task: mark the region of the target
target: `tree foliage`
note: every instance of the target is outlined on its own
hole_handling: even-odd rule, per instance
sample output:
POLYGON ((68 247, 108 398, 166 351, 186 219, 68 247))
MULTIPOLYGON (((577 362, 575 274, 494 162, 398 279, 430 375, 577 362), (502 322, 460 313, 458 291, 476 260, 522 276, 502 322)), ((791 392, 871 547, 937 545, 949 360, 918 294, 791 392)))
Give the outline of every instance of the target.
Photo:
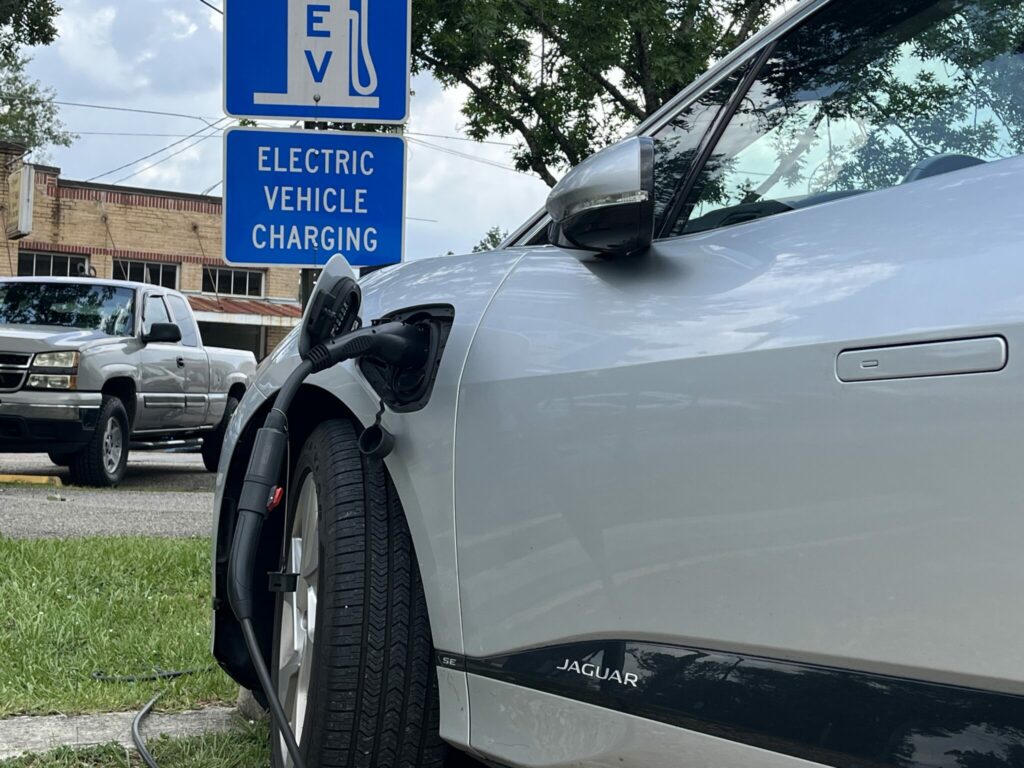
POLYGON ((518 136, 515 163, 519 169, 537 173, 549 185, 555 184, 555 171, 577 163, 597 149, 619 138, 631 127, 654 112, 717 59, 763 25, 784 0, 418 0, 413 4, 414 24, 413 54, 416 71, 429 71, 447 87, 464 86, 470 92, 463 108, 468 135, 481 140, 491 134, 518 136))
POLYGON ((478 244, 473 247, 472 252, 476 253, 490 251, 497 249, 506 238, 509 232, 502 230, 499 226, 494 226, 488 230, 478 244))
POLYGON ((0 0, 0 60, 14 60, 19 49, 23 46, 31 46, 46 45, 54 41, 57 35, 54 19, 61 8, 52 0, 0 0))
POLYGON ((24 69, 28 60, 24 57, 16 55, 0 61, 0 94, 4 95, 0 103, 0 140, 8 140, 23 144, 31 151, 50 145, 69 146, 76 136, 67 131, 58 116, 58 110, 54 102, 54 92, 28 76, 24 69))
POLYGON ((46 45, 56 40, 57 32, 54 20, 60 9, 54 0, 0 0, 0 140, 9 140, 24 144, 32 151, 50 145, 69 146, 75 136, 67 131, 59 119, 53 91, 28 76, 25 70, 29 59, 20 53, 21 47, 46 45))

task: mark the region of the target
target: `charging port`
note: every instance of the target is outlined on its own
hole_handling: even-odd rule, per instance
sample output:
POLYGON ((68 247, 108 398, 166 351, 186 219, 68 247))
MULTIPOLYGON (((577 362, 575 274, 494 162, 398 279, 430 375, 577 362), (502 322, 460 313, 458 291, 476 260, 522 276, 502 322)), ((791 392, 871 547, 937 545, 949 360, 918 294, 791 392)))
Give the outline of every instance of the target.
POLYGON ((449 305, 424 305, 395 311, 373 321, 373 325, 396 321, 425 328, 429 333, 428 353, 424 364, 414 369, 397 367, 374 359, 368 356, 359 359, 358 366, 372 388, 391 410, 400 413, 421 410, 429 400, 454 318, 454 308, 449 305))

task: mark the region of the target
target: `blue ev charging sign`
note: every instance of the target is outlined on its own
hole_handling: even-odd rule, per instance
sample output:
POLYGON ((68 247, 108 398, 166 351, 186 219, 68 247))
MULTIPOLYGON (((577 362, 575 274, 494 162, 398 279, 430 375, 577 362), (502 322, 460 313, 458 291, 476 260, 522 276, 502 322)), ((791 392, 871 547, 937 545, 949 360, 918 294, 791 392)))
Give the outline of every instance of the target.
POLYGON ((404 247, 405 139, 393 134, 233 128, 225 135, 224 255, 227 263, 243 265, 283 265, 308 268, 322 267, 335 253, 342 253, 352 266, 361 267, 386 265, 401 262, 404 247))
POLYGON ((225 111, 229 116, 255 118, 296 118, 327 121, 354 121, 374 123, 404 123, 408 117, 411 25, 410 0, 225 0, 225 111))

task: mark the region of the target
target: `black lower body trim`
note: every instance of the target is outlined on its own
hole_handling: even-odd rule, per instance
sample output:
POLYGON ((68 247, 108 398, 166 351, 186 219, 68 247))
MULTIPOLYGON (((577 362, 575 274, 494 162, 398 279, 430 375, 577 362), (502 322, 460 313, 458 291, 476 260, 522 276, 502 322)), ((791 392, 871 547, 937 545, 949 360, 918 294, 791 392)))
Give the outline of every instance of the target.
MULTIPOLYGON (((1024 697, 936 683, 761 657, 657 644, 622 641, 594 641, 533 650, 498 657, 465 659, 466 671, 479 675, 840 768, 887 766, 931 768, 1024 768, 1024 697)), ((463 657, 445 653, 449 666, 460 667, 463 657)))

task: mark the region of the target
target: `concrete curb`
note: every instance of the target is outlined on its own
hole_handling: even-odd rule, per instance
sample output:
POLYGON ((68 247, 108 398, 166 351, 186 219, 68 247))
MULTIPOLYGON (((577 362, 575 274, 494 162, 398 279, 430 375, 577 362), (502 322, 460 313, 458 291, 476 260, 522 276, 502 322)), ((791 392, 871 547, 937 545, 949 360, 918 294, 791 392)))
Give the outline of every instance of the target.
MULTIPOLYGON (((136 712, 68 716, 21 716, 0 720, 0 760, 19 756, 28 752, 45 752, 61 746, 84 747, 115 742, 127 747, 133 747, 130 734, 131 724, 136 712)), ((234 707, 213 707, 204 709, 172 714, 153 713, 143 721, 142 735, 148 741, 162 734, 176 738, 201 735, 212 732, 227 732, 237 726, 240 715, 234 707)))

